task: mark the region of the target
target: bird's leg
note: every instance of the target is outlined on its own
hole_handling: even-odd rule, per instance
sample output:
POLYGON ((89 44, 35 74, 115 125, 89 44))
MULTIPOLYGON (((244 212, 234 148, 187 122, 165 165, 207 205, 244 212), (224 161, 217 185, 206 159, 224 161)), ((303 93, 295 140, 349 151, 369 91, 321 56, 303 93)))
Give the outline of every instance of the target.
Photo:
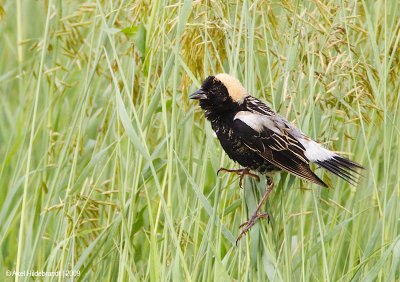
POLYGON ((260 210, 263 205, 271 192, 273 189, 274 184, 272 178, 271 178, 267 176, 267 187, 262 199, 258 205, 255 211, 252 215, 249 220, 240 225, 240 228, 242 228, 242 230, 239 235, 236 241, 236 246, 238 242, 256 222, 258 219, 263 218, 268 218, 269 220, 269 215, 267 212, 261 213, 260 210))
POLYGON ((250 169, 246 167, 247 168, 237 169, 231 169, 221 168, 217 171, 217 175, 222 171, 231 173, 235 173, 240 176, 239 185, 241 189, 244 176, 249 176, 257 180, 257 181, 261 181, 260 180, 259 176, 255 174, 250 172, 250 169))

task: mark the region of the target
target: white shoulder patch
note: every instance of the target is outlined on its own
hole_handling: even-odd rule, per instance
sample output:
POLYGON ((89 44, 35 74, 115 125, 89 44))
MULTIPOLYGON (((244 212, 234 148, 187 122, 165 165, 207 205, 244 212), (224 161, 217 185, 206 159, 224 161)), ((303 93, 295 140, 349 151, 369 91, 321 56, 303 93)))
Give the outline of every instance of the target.
POLYGON ((229 95, 232 99, 234 101, 239 103, 243 103, 244 99, 248 96, 248 94, 246 90, 242 85, 239 80, 232 76, 225 73, 220 73, 215 76, 215 78, 224 84, 228 91, 229 95))
POLYGON ((308 140, 303 138, 298 138, 299 142, 304 146, 305 150, 304 154, 307 158, 308 160, 313 161, 324 161, 330 159, 336 155, 332 152, 326 149, 316 142, 312 140, 308 140))
POLYGON ((276 126, 271 118, 267 116, 247 111, 240 111, 235 115, 234 120, 238 119, 245 123, 246 124, 254 130, 260 133, 263 129, 267 128, 277 133, 281 133, 279 129, 276 126))

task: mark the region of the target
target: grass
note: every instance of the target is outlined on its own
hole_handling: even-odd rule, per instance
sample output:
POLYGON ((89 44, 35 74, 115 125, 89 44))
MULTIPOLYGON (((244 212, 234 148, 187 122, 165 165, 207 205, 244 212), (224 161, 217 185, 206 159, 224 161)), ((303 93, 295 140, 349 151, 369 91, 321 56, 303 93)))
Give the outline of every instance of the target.
MULTIPOLYGON (((400 79, 400 9, 398 1, 234 1, 230 2, 206 1, 167 3, 160 1, 96 1, 83 3, 73 0, 23 1, 17 0, 0 2, 0 100, 0 280, 13 280, 6 271, 80 271, 75 280, 108 281, 150 280, 199 281, 265 280, 278 281, 400 281, 399 175, 400 171, 399 89, 400 79), (324 189, 285 174, 275 176, 276 187, 265 208, 273 215, 271 223, 261 222, 235 247, 239 226, 254 209, 265 187, 265 179, 258 183, 246 179, 245 189, 239 190, 237 176, 215 175, 219 167, 237 167, 223 152, 197 105, 188 100, 188 94, 197 89, 205 76, 223 71, 236 75, 253 95, 262 99, 316 140, 364 165, 367 169, 356 188, 317 169, 317 173, 333 188, 324 189)), ((53 276, 43 280, 60 279, 53 276)))

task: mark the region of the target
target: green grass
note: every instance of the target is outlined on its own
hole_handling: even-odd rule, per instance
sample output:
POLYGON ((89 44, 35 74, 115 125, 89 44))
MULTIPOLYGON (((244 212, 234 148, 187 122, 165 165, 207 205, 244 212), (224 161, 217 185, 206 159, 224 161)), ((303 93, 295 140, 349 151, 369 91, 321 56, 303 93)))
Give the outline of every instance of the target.
MULTIPOLYGON (((199 281, 266 280, 279 281, 400 281, 400 180, 400 122, 399 105, 400 79, 400 4, 396 0, 358 1, 231 1, 188 1, 166 4, 162 1, 96 1, 84 4, 75 0, 22 1, 6 0, 0 3, 0 280, 12 280, 5 271, 47 271, 76 270, 81 274, 75 280, 110 281, 148 280, 199 281), (308 135, 365 166, 364 176, 357 187, 353 187, 319 169, 315 170, 332 188, 324 189, 285 174, 275 175, 276 187, 265 207, 273 216, 271 222, 260 222, 235 246, 239 226, 254 209, 265 187, 265 179, 258 183, 246 179, 244 190, 238 189, 238 177, 225 174, 216 177, 218 167, 238 167, 223 152, 197 104, 188 100, 188 94, 197 89, 205 76, 223 71, 236 75, 251 94, 262 99, 301 128, 308 135)), ((58 280, 58 276, 43 279, 58 280)))

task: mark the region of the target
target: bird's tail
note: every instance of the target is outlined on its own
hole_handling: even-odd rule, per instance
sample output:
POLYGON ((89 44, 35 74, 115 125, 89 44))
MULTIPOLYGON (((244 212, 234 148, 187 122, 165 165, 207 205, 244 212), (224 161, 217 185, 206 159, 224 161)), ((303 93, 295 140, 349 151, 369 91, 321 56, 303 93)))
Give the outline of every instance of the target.
POLYGON ((347 182, 352 185, 356 185, 358 178, 360 174, 359 170, 365 168, 359 164, 341 156, 334 154, 331 158, 321 161, 315 161, 318 165, 338 176, 347 182))

